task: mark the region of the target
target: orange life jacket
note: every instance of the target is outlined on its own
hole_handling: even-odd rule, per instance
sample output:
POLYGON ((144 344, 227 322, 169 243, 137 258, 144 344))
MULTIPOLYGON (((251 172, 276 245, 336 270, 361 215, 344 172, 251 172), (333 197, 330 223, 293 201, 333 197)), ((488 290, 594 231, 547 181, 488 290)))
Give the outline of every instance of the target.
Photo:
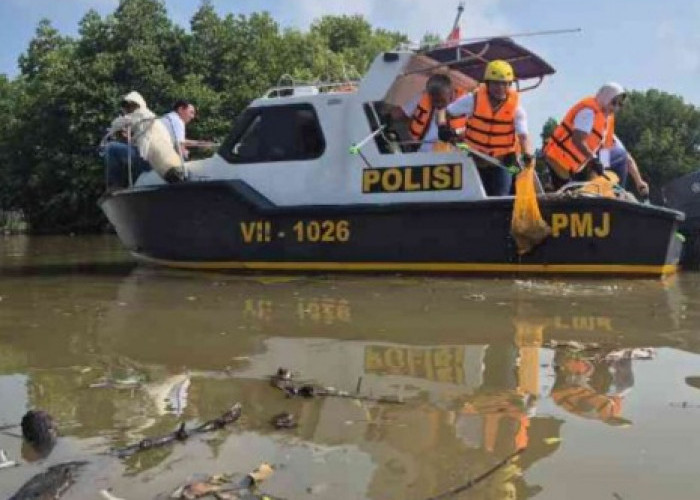
POLYGON ((576 173, 582 168, 586 161, 586 157, 574 144, 572 137, 574 129, 574 120, 578 112, 586 108, 592 109, 595 114, 593 129, 585 140, 587 146, 594 154, 602 147, 608 148, 612 147, 614 139, 614 118, 612 114, 606 117, 597 101, 594 97, 589 97, 580 101, 567 112, 563 121, 556 127, 544 148, 544 155, 561 168, 571 173, 576 173))
POLYGON ((519 147, 515 130, 515 115, 519 105, 519 95, 517 91, 509 88, 506 100, 494 111, 491 106, 488 91, 485 85, 481 85, 474 93, 474 113, 467 119, 465 138, 469 145, 476 150, 495 157, 501 157, 517 151, 519 147))
POLYGON ((556 404, 571 413, 587 418, 599 419, 605 421, 615 417, 620 417, 622 410, 622 398, 619 396, 611 396, 598 393, 588 387, 574 386, 570 387, 558 388, 551 391, 551 396, 556 404))
MULTIPOLYGON (((434 117, 435 110, 432 104, 432 99, 428 93, 424 92, 411 118, 409 129, 411 134, 416 141, 422 141, 427 133, 434 117)), ((466 117, 457 117, 449 120, 449 124, 451 128, 461 135, 464 130, 466 122, 466 117)), ((455 99, 461 97, 465 92, 461 89, 455 89, 454 95, 455 99)))
POLYGON ((530 420, 522 405, 521 395, 517 393, 508 392, 496 394, 476 396, 475 401, 464 404, 463 412, 467 414, 481 414, 484 418, 484 446, 489 452, 494 450, 499 434, 504 430, 499 426, 502 419, 517 421, 517 430, 512 436, 514 449, 522 449, 527 447, 529 439, 528 432, 530 425, 530 420))

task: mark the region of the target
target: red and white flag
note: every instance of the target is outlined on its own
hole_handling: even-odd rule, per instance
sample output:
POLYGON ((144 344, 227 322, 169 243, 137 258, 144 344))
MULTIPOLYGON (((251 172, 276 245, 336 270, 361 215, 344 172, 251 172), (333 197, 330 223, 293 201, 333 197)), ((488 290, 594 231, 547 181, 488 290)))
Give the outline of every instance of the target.
POLYGON ((453 46, 458 45, 461 38, 461 30, 459 26, 455 26, 450 33, 447 38, 445 42, 445 46, 453 46))

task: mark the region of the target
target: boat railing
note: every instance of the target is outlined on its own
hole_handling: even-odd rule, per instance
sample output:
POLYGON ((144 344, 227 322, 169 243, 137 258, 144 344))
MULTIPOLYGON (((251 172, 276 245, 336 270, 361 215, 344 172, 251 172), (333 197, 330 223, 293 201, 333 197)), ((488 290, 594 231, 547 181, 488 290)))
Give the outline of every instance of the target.
POLYGON ((322 93, 348 93, 356 91, 360 81, 350 81, 348 82, 339 82, 317 83, 300 85, 276 86, 269 89, 263 94, 263 98, 277 98, 304 95, 316 95, 322 93))
MULTIPOLYGON (((144 123, 149 124, 148 127, 160 117, 157 116, 148 118, 144 118, 125 127, 126 128, 115 130, 109 130, 102 138, 99 144, 98 148, 100 152, 100 156, 104 155, 108 142, 116 137, 120 133, 124 134, 129 151, 127 155, 127 166, 128 188, 133 187, 135 180, 133 175, 132 154, 136 138, 145 133, 147 129, 136 134, 132 133, 136 126, 144 123)), ((177 150, 185 178, 189 177, 186 163, 181 151, 177 150)), ((105 183, 107 186, 107 172, 105 169, 105 183)))
POLYGON ((317 95, 321 93, 347 93, 356 91, 359 86, 360 80, 346 79, 342 81, 330 82, 326 82, 316 81, 312 82, 304 81, 296 81, 291 75, 285 74, 280 77, 276 86, 269 88, 263 95, 264 98, 277 98, 304 95, 317 95))

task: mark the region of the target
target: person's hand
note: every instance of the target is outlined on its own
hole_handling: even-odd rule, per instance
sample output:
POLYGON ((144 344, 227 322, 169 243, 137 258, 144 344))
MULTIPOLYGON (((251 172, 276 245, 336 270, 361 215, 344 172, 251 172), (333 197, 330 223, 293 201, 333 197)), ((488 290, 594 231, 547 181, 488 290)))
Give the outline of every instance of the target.
POLYGON ((649 196, 649 187, 648 183, 643 180, 639 180, 641 181, 636 185, 638 193, 643 197, 646 198, 649 196))
POLYGON ((600 176, 604 176, 604 167, 602 163, 597 157, 592 157, 588 162, 587 167, 589 168, 598 175, 600 176))
POLYGON ((458 136, 454 130, 449 126, 449 125, 445 124, 438 127, 438 136, 439 140, 446 142, 453 142, 457 140, 458 136))
POLYGON ((526 152, 522 154, 522 161, 525 167, 529 167, 534 164, 534 156, 531 154, 526 152))

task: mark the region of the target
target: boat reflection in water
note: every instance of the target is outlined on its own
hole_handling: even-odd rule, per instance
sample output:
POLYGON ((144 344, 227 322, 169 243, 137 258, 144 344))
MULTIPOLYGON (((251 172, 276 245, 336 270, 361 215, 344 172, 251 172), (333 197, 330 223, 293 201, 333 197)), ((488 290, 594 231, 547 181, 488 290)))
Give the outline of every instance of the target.
MULTIPOLYGON (((4 393, 12 372, 21 374, 29 406, 45 408, 59 420, 65 438, 50 458, 80 456, 171 431, 181 419, 192 421, 215 417, 236 400, 243 404, 245 417, 239 424, 208 439, 139 454, 125 462, 126 472, 142 480, 123 479, 124 467, 110 458, 99 476, 126 498, 165 493, 194 472, 246 471, 263 459, 281 466, 264 488, 271 494, 289 498, 377 498, 424 499, 468 481, 521 447, 528 450, 471 491, 470 499, 531 498, 540 492, 552 499, 585 484, 576 472, 582 459, 596 477, 611 464, 602 458, 615 453, 631 465, 639 445, 651 450, 643 467, 671 470, 665 458, 669 446, 677 450, 692 422, 669 405, 665 395, 644 384, 667 388, 681 400, 694 390, 683 382, 691 375, 700 349, 691 327, 697 320, 679 282, 542 282, 242 277, 193 275, 136 270, 116 286, 75 281, 75 289, 59 293, 35 284, 31 297, 12 314, 33 313, 17 323, 12 335, 0 334, 0 383, 4 393), (280 365, 292 369, 298 378, 369 396, 400 396, 406 404, 385 404, 341 398, 287 399, 267 381, 280 365), (299 428, 289 431, 274 431, 269 418, 284 410, 297 415, 299 428), (121 388, 87 388, 105 377, 123 383, 121 388), (39 335, 43 318, 54 318, 52 339, 39 335), (679 433, 667 433, 670 421, 679 433), (665 434, 665 446, 655 441, 665 434), (650 347, 675 349, 641 350, 650 347)), ((674 491, 667 479, 645 479, 631 466, 619 466, 616 476, 588 485, 587 496, 615 492, 674 491)), ((17 486, 36 469, 12 472, 7 488, 17 486)), ((686 465, 675 465, 676 474, 692 473, 686 465)), ((12 445, 2 439, 0 446, 12 450, 12 445)))

